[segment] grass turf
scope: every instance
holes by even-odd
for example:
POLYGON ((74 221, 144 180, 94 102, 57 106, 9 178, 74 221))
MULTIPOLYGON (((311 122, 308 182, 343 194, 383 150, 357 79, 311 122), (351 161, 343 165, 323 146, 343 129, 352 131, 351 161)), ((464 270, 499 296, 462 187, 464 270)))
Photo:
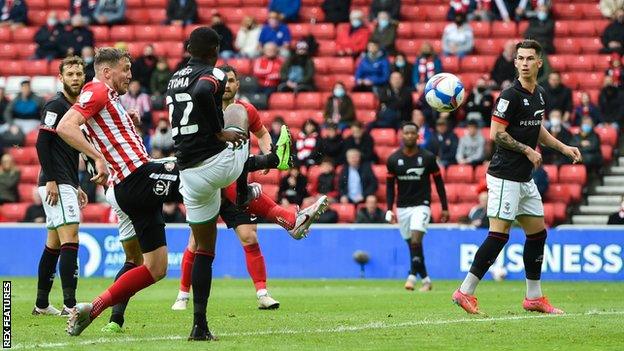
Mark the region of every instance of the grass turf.
MULTIPOLYGON (((125 333, 112 335, 101 332, 101 327, 108 322, 110 310, 106 311, 80 337, 69 337, 64 332, 65 318, 31 315, 36 293, 36 278, 4 278, 12 281, 12 341, 14 349, 113 350, 188 350, 193 349, 230 350, 399 350, 431 349, 440 350, 622 350, 624 341, 624 287, 621 283, 545 282, 545 290, 553 303, 567 312, 565 316, 549 316, 524 312, 521 307, 524 290, 524 282, 482 282, 477 292, 484 316, 470 316, 451 303, 450 295, 460 282, 434 281, 434 289, 431 293, 408 292, 402 288, 402 281, 380 280, 271 280, 270 287, 272 295, 283 304, 278 311, 258 311, 251 282, 247 280, 215 280, 209 306, 209 324, 212 331, 221 340, 207 344, 192 344, 186 341, 192 323, 192 303, 187 311, 172 311, 170 307, 177 293, 177 280, 167 279, 141 292, 131 300, 126 316, 125 333)), ((80 279, 77 300, 89 301, 110 283, 111 279, 80 279)), ((50 300, 57 307, 62 306, 61 282, 57 277, 50 300)))

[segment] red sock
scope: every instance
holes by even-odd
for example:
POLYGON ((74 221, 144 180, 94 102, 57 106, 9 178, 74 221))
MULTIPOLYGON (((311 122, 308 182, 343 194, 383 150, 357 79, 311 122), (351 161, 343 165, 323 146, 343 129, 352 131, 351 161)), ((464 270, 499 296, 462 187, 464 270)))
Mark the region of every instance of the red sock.
POLYGON ((255 244, 249 245, 243 247, 245 251, 246 263, 248 272, 254 283, 256 290, 266 289, 266 268, 265 261, 260 249, 259 244, 255 244))
MULTIPOLYGON (((266 219, 281 226, 286 230, 290 230, 294 228, 296 219, 296 214, 294 211, 290 211, 278 205, 266 194, 262 193, 260 197, 250 202, 249 207, 249 212, 266 219)), ((236 204, 236 184, 234 183, 225 188, 225 195, 228 200, 236 204)))
POLYGON ((189 251, 188 247, 184 250, 183 258, 181 264, 181 272, 180 287, 180 291, 189 292, 191 287, 191 283, 192 269, 195 256, 194 252, 189 251))
POLYGON ((90 315, 92 319, 96 318, 105 309, 129 298, 139 291, 151 285, 155 282, 151 274, 145 265, 141 265, 126 272, 105 291, 93 300, 93 307, 90 315))

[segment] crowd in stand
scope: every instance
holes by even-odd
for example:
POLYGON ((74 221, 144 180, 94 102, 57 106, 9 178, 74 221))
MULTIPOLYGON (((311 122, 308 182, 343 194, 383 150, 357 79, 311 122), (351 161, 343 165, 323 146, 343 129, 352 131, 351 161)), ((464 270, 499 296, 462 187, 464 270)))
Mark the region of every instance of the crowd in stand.
MULTIPOLYGON (((295 136, 298 165, 281 178, 278 196, 282 204, 301 204, 310 196, 326 193, 334 202, 364 204, 357 215, 358 222, 377 222, 382 220, 375 195, 379 186, 371 166, 380 160, 374 150, 371 130, 378 128, 398 129, 403 121, 412 121, 420 127, 419 145, 437 155, 439 163, 444 167, 454 164, 478 165, 487 162, 492 150, 480 128, 489 127, 496 91, 509 87, 517 75, 513 62, 514 42, 508 41, 488 73, 475 81, 462 108, 452 113, 438 113, 429 108, 421 94, 428 79, 445 70, 441 58, 448 56, 466 57, 475 49, 472 21, 529 21, 524 37, 538 40, 544 48, 544 66, 540 72, 539 82, 547 92, 547 129, 560 140, 579 147, 589 171, 598 172, 603 164, 599 139, 592 127, 598 125, 621 126, 624 113, 624 79, 620 55, 624 53, 624 0, 600 0, 600 7, 605 17, 613 19, 602 35, 603 52, 612 54, 598 101, 591 101, 589 93, 583 92, 580 104, 573 106, 572 90, 562 83, 560 74, 551 69, 547 56, 555 51, 553 42, 555 24, 551 10, 552 2, 547 0, 449 0, 448 24, 441 37, 442 49, 438 54, 431 43, 425 41, 413 63, 395 45, 400 17, 401 0, 372 0, 368 17, 360 10, 352 10, 348 0, 324 0, 322 6, 327 22, 348 25, 337 26, 335 55, 356 58, 353 92, 374 92, 379 102, 375 120, 365 125, 356 119, 357 109, 345 82, 336 82, 323 107, 324 122, 320 125, 311 119, 305 121, 299 134, 295 136), (305 174, 312 165, 318 165, 321 171, 311 195, 305 174), (456 127, 466 127, 466 133, 460 138, 452 131, 456 127), (571 134, 570 127, 580 127, 580 133, 571 134)), ((243 98, 259 94, 266 107, 267 98, 274 92, 300 92, 315 91, 314 77, 316 72, 313 57, 317 55, 318 44, 312 34, 294 42, 287 23, 298 22, 301 0, 271 0, 267 22, 259 25, 253 16, 244 17, 237 33, 231 32, 220 13, 213 11, 210 24, 222 38, 220 55, 224 61, 236 57, 253 59, 251 89, 246 89, 243 98)), ((88 24, 114 25, 125 21, 125 0, 73 0, 69 3, 70 21, 62 24, 55 12, 49 12, 47 23, 37 31, 34 40, 38 45, 34 58, 52 60, 71 54, 81 55, 86 62, 88 80, 93 77, 94 36, 88 24)), ((153 122, 152 111, 165 109, 163 98, 170 75, 190 58, 187 52, 176 68, 169 67, 165 58, 157 57, 152 46, 148 44, 132 64, 133 78, 128 93, 121 98, 125 107, 140 111, 145 144, 153 157, 171 156, 173 145, 170 126, 166 119, 153 122)), ((29 82, 24 80, 19 94, 9 101, 0 87, 0 130, 3 146, 23 145, 25 135, 38 126, 43 99, 31 91, 29 82)), ((165 24, 184 26, 198 22, 198 6, 195 0, 169 0, 165 24)), ((16 189, 19 176, 8 155, 3 155, 0 173, 0 202, 18 201, 16 189)), ((18 26, 26 24, 26 4, 21 0, 0 0, 0 25, 18 26)), ((481 198, 469 216, 473 225, 487 225, 483 207, 486 200, 481 198)), ((561 164, 570 162, 555 151, 543 149, 544 163, 561 164)), ((271 123, 271 135, 276 136, 284 119, 278 116, 271 123)), ((337 221, 335 214, 329 211, 320 221, 337 221)), ((168 208, 172 219, 178 215, 174 208, 168 208)))

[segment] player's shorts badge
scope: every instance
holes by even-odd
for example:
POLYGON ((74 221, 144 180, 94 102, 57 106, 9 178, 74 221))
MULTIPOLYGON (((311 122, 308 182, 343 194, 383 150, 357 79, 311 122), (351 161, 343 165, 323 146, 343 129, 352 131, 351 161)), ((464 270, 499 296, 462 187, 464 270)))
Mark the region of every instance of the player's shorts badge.
POLYGON ((501 98, 500 98, 496 108, 498 112, 504 112, 507 110, 509 103, 509 101, 505 99, 501 98))
POLYGON ((175 167, 175 163, 173 162, 168 162, 164 164, 164 167, 167 172, 171 172, 173 171, 175 167))
POLYGON ((168 195, 171 183, 172 182, 166 182, 162 180, 158 180, 154 185, 153 189, 154 193, 158 196, 168 195))

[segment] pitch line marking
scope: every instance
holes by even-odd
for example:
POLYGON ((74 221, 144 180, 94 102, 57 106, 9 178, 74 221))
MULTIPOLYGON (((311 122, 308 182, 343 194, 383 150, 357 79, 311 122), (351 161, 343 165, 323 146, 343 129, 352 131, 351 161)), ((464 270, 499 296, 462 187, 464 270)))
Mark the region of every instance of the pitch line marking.
MULTIPOLYGON (((411 321, 389 324, 382 321, 372 322, 357 326, 341 326, 323 329, 301 330, 284 329, 248 332, 220 333, 216 336, 228 337, 251 336, 278 335, 289 335, 319 333, 336 333, 353 332, 374 329, 390 329, 417 326, 447 325, 452 324, 495 322, 535 319, 595 316, 624 315, 624 311, 590 311, 582 313, 572 313, 560 315, 548 315, 540 314, 500 317, 478 318, 467 318, 444 320, 429 320, 411 321)), ((58 348, 109 343, 119 343, 153 341, 186 340, 187 336, 163 336, 161 337, 144 337, 108 338, 104 337, 87 340, 81 340, 77 342, 47 343, 26 344, 18 343, 11 348, 16 349, 58 348)))

